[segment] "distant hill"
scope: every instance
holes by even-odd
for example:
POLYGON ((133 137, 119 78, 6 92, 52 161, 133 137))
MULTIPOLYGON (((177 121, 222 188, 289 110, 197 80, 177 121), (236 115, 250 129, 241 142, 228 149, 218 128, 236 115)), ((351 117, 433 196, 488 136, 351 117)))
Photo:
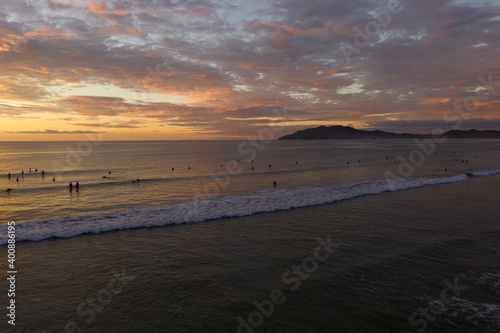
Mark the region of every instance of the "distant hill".
MULTIPOLYGON (((292 134, 283 136, 278 140, 313 140, 336 139, 416 139, 430 138, 432 135, 412 134, 405 133, 399 134, 377 130, 371 131, 354 129, 352 127, 336 125, 337 126, 323 126, 298 131, 292 134)), ((452 130, 442 134, 451 139, 500 139, 500 131, 493 130, 481 131, 473 129, 467 131, 459 130, 452 130)))

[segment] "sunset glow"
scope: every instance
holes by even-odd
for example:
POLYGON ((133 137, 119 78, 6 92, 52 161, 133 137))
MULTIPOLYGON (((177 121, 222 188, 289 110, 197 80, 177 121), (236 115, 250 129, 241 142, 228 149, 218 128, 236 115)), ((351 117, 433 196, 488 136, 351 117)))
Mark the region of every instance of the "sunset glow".
POLYGON ((194 140, 247 138, 272 122, 284 126, 283 135, 300 129, 323 125, 347 125, 362 129, 377 129, 399 132, 429 133, 438 126, 447 130, 444 115, 458 103, 469 103, 471 111, 463 112, 462 129, 500 129, 500 70, 499 65, 500 7, 495 2, 474 0, 404 1, 290 1, 235 1, 189 1, 25 0, 3 2, 0 18, 0 141, 39 141, 80 140, 85 134, 104 133, 104 140, 194 140), (291 118, 278 119, 272 111, 286 109, 291 118))

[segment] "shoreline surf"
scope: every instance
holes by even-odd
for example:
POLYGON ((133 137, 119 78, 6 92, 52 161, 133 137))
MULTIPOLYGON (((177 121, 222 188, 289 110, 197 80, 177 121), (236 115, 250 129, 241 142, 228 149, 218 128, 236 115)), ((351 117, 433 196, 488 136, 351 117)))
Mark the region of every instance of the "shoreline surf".
MULTIPOLYGON (((146 227, 155 227, 176 224, 202 222, 231 217, 247 216, 261 213, 285 210, 301 207, 320 205, 355 198, 363 195, 376 194, 392 191, 397 191, 433 185, 447 184, 465 181, 471 177, 485 177, 500 174, 499 168, 490 170, 477 170, 449 177, 431 178, 402 178, 389 181, 385 180, 366 181, 347 185, 325 186, 274 189, 255 191, 247 194, 204 197, 185 202, 165 205, 157 205, 144 208, 114 213, 87 215, 51 220, 41 220, 17 224, 17 241, 40 241, 52 238, 68 238, 91 233, 100 233, 113 231, 146 227)), ((8 237, 0 237, 0 245, 7 244, 8 237)))

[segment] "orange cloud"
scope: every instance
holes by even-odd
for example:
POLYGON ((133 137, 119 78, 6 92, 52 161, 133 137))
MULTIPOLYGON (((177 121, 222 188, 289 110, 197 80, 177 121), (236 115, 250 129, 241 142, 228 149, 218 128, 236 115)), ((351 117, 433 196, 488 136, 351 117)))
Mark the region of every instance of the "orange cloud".
POLYGON ((237 62, 235 65, 242 68, 249 69, 278 69, 278 67, 269 66, 265 66, 259 65, 256 63, 247 63, 237 62))
POLYGON ((426 99, 420 102, 420 104, 446 104, 451 103, 451 100, 448 98, 429 98, 431 99, 426 99))
POLYGON ((344 69, 334 70, 330 70, 325 73, 332 74, 337 74, 346 73, 350 72, 350 70, 345 68, 344 69))
POLYGON ((51 72, 45 67, 40 67, 40 69, 28 68, 30 67, 23 66, 19 66, 18 69, 31 71, 34 72, 42 74, 51 74, 51 72))
POLYGON ((55 29, 48 27, 43 28, 34 30, 28 32, 23 35, 25 38, 32 39, 37 38, 48 39, 69 40, 74 40, 74 38, 73 37, 64 35, 55 29))
POLYGON ((106 14, 111 13, 119 15, 124 15, 128 13, 127 10, 123 9, 112 8, 108 8, 104 0, 92 0, 91 3, 86 11, 98 14, 106 14))
POLYGON ((136 36, 141 34, 140 30, 134 27, 132 28, 130 28, 125 31, 125 33, 132 36, 136 36))

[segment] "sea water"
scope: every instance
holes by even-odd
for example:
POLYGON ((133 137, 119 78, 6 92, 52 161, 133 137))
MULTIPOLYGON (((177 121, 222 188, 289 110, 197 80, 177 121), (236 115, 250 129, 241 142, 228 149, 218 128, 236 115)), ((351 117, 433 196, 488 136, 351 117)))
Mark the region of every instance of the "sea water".
MULTIPOLYGON (((84 233, 172 223, 193 222, 229 216, 237 216, 331 202, 363 195, 435 184, 465 181, 467 172, 485 176, 500 172, 500 150, 498 141, 449 141, 439 145, 418 145, 411 141, 380 140, 342 141, 274 141, 266 145, 232 141, 169 142, 101 142, 95 146, 89 143, 83 146, 79 142, 25 143, 3 143, 0 148, 0 219, 5 223, 12 220, 23 224, 20 239, 38 240, 53 236, 64 237, 84 233), (70 182, 81 187, 68 188, 70 182)), ((7 239, 0 236, 0 245, 7 239)))
MULTIPOLYGON (((2 221, 16 221, 18 273, 17 308, 18 331, 51 332, 77 331, 88 332, 347 332, 494 332, 499 330, 500 262, 499 186, 500 142, 493 140, 447 141, 426 152, 413 141, 372 140, 368 141, 273 141, 250 155, 237 141, 207 142, 103 142, 71 163, 79 143, 2 143, 0 198, 2 221), (336 248, 325 261, 311 261, 320 240, 331 240, 336 248), (107 289, 118 274, 130 278, 113 290, 107 289), (69 182, 80 183, 79 191, 68 189, 69 182), (269 303, 280 290, 280 304, 269 303), (423 152, 424 160, 416 161, 418 150, 423 152), (299 275, 293 273, 294 267, 302 267, 299 275)), ((11 329, 6 320, 0 323, 1 331, 11 329)), ((5 245, 6 232, 0 236, 5 245)))

